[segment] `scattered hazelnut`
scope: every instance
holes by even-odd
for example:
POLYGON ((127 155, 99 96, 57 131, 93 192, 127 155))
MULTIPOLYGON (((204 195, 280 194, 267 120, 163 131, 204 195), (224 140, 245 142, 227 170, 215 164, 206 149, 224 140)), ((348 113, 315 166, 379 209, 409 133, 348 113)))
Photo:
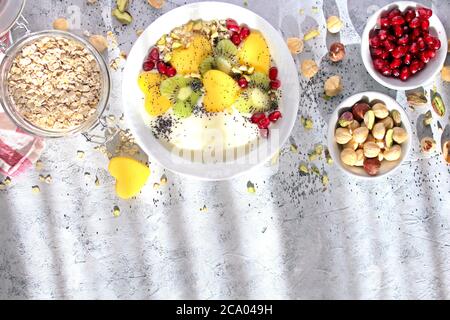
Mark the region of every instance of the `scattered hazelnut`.
POLYGON ((426 154, 434 152, 436 148, 436 142, 433 138, 429 137, 424 137, 421 141, 421 151, 426 154))
POLYGON ((108 43, 106 39, 106 38, 101 35, 92 35, 89 39, 90 43, 94 46, 99 53, 103 53, 108 47, 108 43))
POLYGON ((380 152, 381 151, 379 146, 378 146, 376 142, 365 142, 363 148, 365 157, 370 158, 376 158, 380 152))
POLYGON ((375 124, 372 130, 372 135, 373 135, 375 139, 382 140, 384 139, 386 131, 386 129, 383 123, 380 122, 375 124))
POLYGON ((287 45, 291 53, 297 55, 303 52, 304 47, 304 43, 303 42, 300 38, 293 37, 287 39, 287 45))
POLYGON ((330 33, 336 33, 340 32, 341 28, 342 28, 343 24, 339 17, 335 16, 330 16, 327 20, 327 28, 330 33))
POLYGON ((337 128, 335 134, 335 138, 337 142, 337 143, 342 145, 346 144, 352 139, 352 135, 349 130, 350 129, 344 128, 337 128))
POLYGON ((367 127, 360 127, 353 130, 353 138, 357 143, 362 144, 367 140, 369 133, 369 131, 367 127))
POLYGON ((335 75, 326 80, 324 87, 325 94, 330 97, 332 97, 336 96, 342 92, 343 88, 341 77, 337 75, 335 75))
POLYGON ((376 103, 372 108, 376 118, 383 119, 384 119, 389 116, 389 112, 386 106, 382 103, 376 103))
POLYGON ((393 119, 389 116, 387 117, 386 118, 381 120, 380 123, 383 123, 386 129, 388 130, 393 128, 394 127, 394 123, 393 119))
POLYGON ((360 149, 356 150, 356 157, 357 157, 356 161, 355 166, 362 167, 364 164, 365 156, 364 158, 364 153, 363 149, 360 149))
POLYGON ((366 113, 370 108, 370 107, 367 103, 361 102, 360 103, 356 103, 352 108, 352 112, 355 119, 355 120, 359 121, 363 121, 364 117, 364 116, 366 113))
POLYGON ((441 71, 441 77, 443 81, 450 82, 450 66, 444 66, 441 71))
POLYGON ((374 176, 378 174, 381 166, 381 163, 379 159, 377 158, 371 158, 369 159, 365 159, 364 162, 364 169, 369 175, 374 176))
POLYGON ((165 0, 148 0, 148 3, 154 8, 158 9, 162 8, 165 3, 165 0))
POLYGON ((315 61, 313 60, 307 59, 309 60, 304 60, 301 65, 301 72, 303 75, 303 76, 307 78, 311 78, 315 76, 319 70, 319 69, 315 61))
POLYGON ((350 112, 344 112, 339 119, 339 125, 342 127, 346 127, 350 126, 353 122, 353 114, 350 112))
POLYGON ((342 61, 344 59, 346 52, 345 53, 345 48, 343 44, 338 42, 336 42, 332 44, 329 51, 329 56, 331 61, 336 62, 342 61))
POLYGON ((383 153, 384 159, 388 161, 397 161, 401 156, 402 152, 402 148, 398 145, 394 145, 393 147, 386 149, 383 153))
POLYGON ((345 164, 349 166, 354 166, 357 160, 357 156, 355 151, 353 149, 345 148, 341 153, 341 161, 345 164))
POLYGON ((396 127, 394 128, 393 129, 393 139, 396 143, 401 144, 405 142, 408 138, 408 134, 407 134, 406 130, 400 127, 396 127))
POLYGON ((450 140, 448 141, 446 141, 443 145, 443 152, 442 150, 444 161, 448 164, 450 164, 450 140))
POLYGON ((64 31, 68 31, 69 29, 69 22, 64 18, 57 18, 53 23, 53 28, 56 30, 64 31))

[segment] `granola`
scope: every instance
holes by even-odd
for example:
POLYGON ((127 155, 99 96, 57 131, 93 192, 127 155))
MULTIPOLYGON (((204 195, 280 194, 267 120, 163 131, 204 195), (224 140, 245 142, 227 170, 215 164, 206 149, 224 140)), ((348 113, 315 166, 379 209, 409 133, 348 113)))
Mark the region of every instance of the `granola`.
POLYGON ((62 37, 54 37, 46 36, 24 47, 14 60, 7 77, 9 93, 18 113, 30 123, 42 129, 59 130, 66 130, 80 126, 96 113, 101 93, 101 82, 100 67, 94 56, 78 41, 62 37))

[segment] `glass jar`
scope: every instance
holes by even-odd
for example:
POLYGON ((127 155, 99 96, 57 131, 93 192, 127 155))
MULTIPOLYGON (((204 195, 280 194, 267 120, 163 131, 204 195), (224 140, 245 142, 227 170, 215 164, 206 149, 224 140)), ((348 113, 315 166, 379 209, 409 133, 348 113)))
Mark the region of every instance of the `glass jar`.
POLYGON ((5 52, 5 56, 0 65, 0 103, 7 114, 14 123, 22 129, 34 135, 46 138, 55 138, 72 136, 81 133, 86 133, 98 125, 103 114, 108 104, 111 87, 111 78, 108 67, 103 58, 93 46, 86 40, 74 34, 61 31, 51 30, 27 34, 16 42, 5 52), (92 55, 95 59, 100 69, 101 92, 98 105, 95 113, 84 122, 81 125, 62 130, 55 130, 39 127, 31 123, 20 114, 10 96, 7 81, 7 77, 14 60, 24 47, 44 37, 61 37, 81 43, 92 55))

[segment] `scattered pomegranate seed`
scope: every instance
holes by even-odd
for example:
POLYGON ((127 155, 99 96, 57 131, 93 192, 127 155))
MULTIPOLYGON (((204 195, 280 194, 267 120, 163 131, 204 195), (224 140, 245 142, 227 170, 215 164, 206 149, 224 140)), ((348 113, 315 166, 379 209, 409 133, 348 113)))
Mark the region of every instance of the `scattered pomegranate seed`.
POLYGON ((237 46, 239 46, 241 42, 241 39, 239 34, 237 33, 233 33, 231 37, 231 41, 237 46))
POLYGON ((238 80, 238 85, 242 88, 244 89, 248 87, 248 81, 243 77, 238 80))
POLYGON ((160 74, 166 74, 167 72, 167 66, 163 61, 159 61, 157 64, 157 69, 160 74))
POLYGON ((177 70, 174 67, 170 66, 168 67, 167 67, 166 71, 166 75, 169 77, 173 77, 177 74, 177 70))
POLYGON ((264 138, 268 138, 270 134, 270 133, 269 129, 260 129, 260 135, 264 138))
POLYGON ((160 53, 158 48, 153 48, 150 52, 149 56, 149 60, 150 60, 156 63, 159 59, 160 57, 160 53))
POLYGON ((227 19, 226 22, 226 28, 231 31, 234 32, 239 32, 240 30, 240 28, 238 24, 235 20, 231 19, 227 19))
POLYGON ((248 27, 244 25, 245 26, 242 26, 240 31, 239 34, 239 35, 241 39, 241 41, 244 40, 250 35, 251 31, 248 27))
POLYGON ((266 115, 264 113, 260 112, 258 113, 253 114, 251 118, 251 122, 255 124, 259 123, 261 120, 262 119, 266 117, 266 115))
POLYGON ((270 67, 269 74, 269 79, 272 80, 276 80, 278 77, 278 69, 276 67, 272 67, 271 69, 270 67))
POLYGON ((279 111, 276 111, 272 112, 269 116, 269 120, 272 122, 277 122, 281 117, 282 119, 282 113, 279 111))
POLYGON ((269 125, 270 127, 271 122, 265 115, 264 118, 260 119, 260 122, 259 120, 258 125, 259 129, 268 129, 269 125))
POLYGON ((143 70, 146 72, 153 70, 155 67, 155 63, 152 61, 148 60, 144 62, 143 66, 143 70))
POLYGON ((279 89, 281 86, 281 81, 277 79, 278 80, 272 80, 270 83, 270 87, 275 90, 279 89))

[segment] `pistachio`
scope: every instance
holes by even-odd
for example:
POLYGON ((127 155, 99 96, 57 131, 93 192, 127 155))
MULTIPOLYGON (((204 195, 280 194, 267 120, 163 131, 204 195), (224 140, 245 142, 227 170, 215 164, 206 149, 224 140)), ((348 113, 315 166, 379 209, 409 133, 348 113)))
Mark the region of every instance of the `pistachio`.
POLYGON ((395 125, 398 126, 402 123, 401 115, 399 111, 397 110, 392 110, 391 112, 391 116, 393 120, 395 125))
POLYGON ((430 126, 432 122, 433 119, 431 111, 427 111, 424 116, 423 121, 424 126, 430 126))
POLYGON ((392 129, 388 129, 390 130, 387 130, 385 138, 385 146, 388 148, 392 147, 393 143, 393 136, 394 130, 392 129))
POLYGON ((421 151, 426 154, 428 154, 434 152, 436 148, 436 142, 433 138, 429 137, 424 137, 421 141, 421 151))
POLYGON ((118 11, 125 12, 127 10, 129 2, 128 0, 117 0, 116 2, 117 4, 117 8, 120 10, 118 11))
POLYGON ((360 123, 358 121, 354 120, 353 121, 348 127, 351 131, 353 131, 358 128, 360 127, 360 123))
POLYGON ((363 149, 360 149, 356 150, 356 159, 355 166, 362 167, 364 164, 365 156, 364 158, 364 153, 363 149))
POLYGON ((344 112, 339 119, 339 125, 342 127, 347 127, 352 124, 354 120, 353 118, 353 114, 350 112, 344 112))
POLYGON ((428 102, 427 98, 425 96, 422 92, 411 92, 406 95, 407 99, 407 103, 408 102, 410 106, 415 107, 420 107, 426 105, 428 102))
POLYGON ((393 139, 396 143, 401 144, 405 142, 408 138, 408 134, 407 134, 406 130, 400 127, 396 127, 394 128, 393 129, 393 139))
POLYGON ((350 129, 344 128, 337 128, 335 134, 335 138, 338 144, 342 144, 342 145, 346 144, 352 139, 352 135, 349 130, 350 129))
POLYGON ((350 148, 349 149, 357 150, 359 146, 359 143, 354 140, 356 139, 352 138, 348 143, 343 146, 344 149, 350 148))
POLYGON ((392 118, 392 117, 389 116, 384 119, 380 121, 381 124, 382 122, 387 130, 388 130, 393 128, 394 126, 394 122, 392 118))
POLYGON ((347 148, 342 151, 340 157, 342 162, 347 165, 349 166, 353 166, 355 165, 357 161, 357 157, 356 152, 352 149, 347 148))
POLYGON ((309 172, 308 166, 306 164, 302 163, 301 165, 300 163, 299 170, 300 172, 304 174, 308 174, 309 172))
POLYGON ((376 118, 383 119, 385 119, 388 115, 389 117, 389 112, 386 106, 382 103, 376 103, 372 108, 373 111, 376 118))
POLYGON ((353 139, 354 139, 356 143, 361 144, 365 142, 366 142, 367 139, 369 134, 369 129, 366 127, 360 127, 353 130, 353 139))
POLYGON ((366 112, 364 116, 364 123, 366 127, 371 131, 375 123, 375 114, 373 110, 370 110, 366 112))
POLYGON ((112 15, 121 23, 125 25, 129 24, 131 23, 133 19, 131 15, 127 12, 122 12, 117 8, 112 11, 112 15))
POLYGON ((385 160, 390 161, 395 161, 399 159, 401 157, 402 151, 401 147, 399 145, 395 145, 392 147, 387 149, 383 152, 383 156, 385 160))
POLYGON ((182 44, 180 42, 176 41, 172 43, 172 49, 176 49, 182 47, 182 44))
POLYGON ((440 94, 435 91, 433 91, 432 96, 431 103, 434 111, 441 117, 443 117, 446 111, 444 103, 442 98, 440 94))
POLYGON ((370 158, 376 158, 380 152, 381 150, 379 146, 378 146, 376 142, 366 142, 363 147, 365 157, 370 158))
POLYGON ((375 139, 379 140, 383 140, 386 132, 386 129, 383 123, 376 123, 373 128, 372 131, 372 135, 373 135, 375 139))

